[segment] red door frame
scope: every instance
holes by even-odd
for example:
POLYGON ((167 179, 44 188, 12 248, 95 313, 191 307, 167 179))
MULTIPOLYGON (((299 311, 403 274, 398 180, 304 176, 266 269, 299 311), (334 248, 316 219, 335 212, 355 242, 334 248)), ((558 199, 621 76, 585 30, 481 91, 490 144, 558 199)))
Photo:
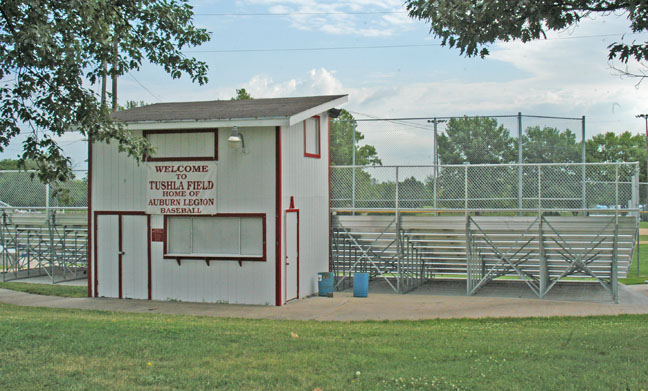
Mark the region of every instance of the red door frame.
POLYGON ((122 299, 123 286, 122 282, 123 264, 123 236, 122 221, 124 215, 135 216, 147 216, 147 268, 148 300, 152 299, 151 247, 151 216, 144 212, 134 211, 94 211, 93 241, 94 249, 94 263, 93 267, 94 275, 94 297, 98 297, 98 217, 102 215, 114 215, 118 216, 118 281, 119 286, 118 289, 119 294, 118 297, 122 299))
MULTIPOLYGON (((297 294, 296 299, 299 299, 300 287, 299 280, 300 282, 300 237, 299 233, 300 229, 300 210, 295 208, 294 209, 293 199, 291 196, 291 208, 286 210, 285 209, 286 222, 284 226, 285 230, 287 227, 287 217, 288 213, 296 213, 297 221, 296 231, 297 251, 296 257, 297 267, 297 294)), ((284 295, 285 301, 288 301, 287 292, 287 286, 288 284, 286 279, 284 289, 284 295)), ((284 249, 286 256, 288 250, 287 246, 287 242, 285 242, 285 249, 284 249)), ((287 233, 284 231, 285 239, 287 239, 287 233)), ((287 279, 287 272, 284 278, 287 279)), ((284 266, 285 268, 285 261, 284 266)))

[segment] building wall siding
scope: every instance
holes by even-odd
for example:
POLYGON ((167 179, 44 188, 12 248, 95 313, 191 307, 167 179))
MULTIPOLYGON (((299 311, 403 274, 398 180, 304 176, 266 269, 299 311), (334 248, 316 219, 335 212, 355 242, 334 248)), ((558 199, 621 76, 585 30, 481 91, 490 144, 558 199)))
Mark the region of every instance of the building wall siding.
MULTIPOLYGON (((264 213, 266 217, 266 262, 244 261, 240 267, 237 261, 211 261, 209 267, 204 260, 189 259, 183 260, 179 266, 175 259, 163 259, 163 242, 153 242, 151 246, 152 298, 156 300, 179 300, 183 301, 261 304, 274 304, 274 278, 275 258, 274 254, 275 188, 275 127, 260 128, 239 128, 245 139, 247 154, 229 146, 227 140, 231 129, 222 129, 218 132, 217 205, 218 213, 264 213)), ((144 211, 146 207, 146 169, 143 164, 138 166, 135 160, 118 151, 114 142, 110 144, 93 144, 93 187, 92 202, 94 211, 144 211)), ((164 220, 162 215, 152 215, 151 228, 164 228, 164 220)), ((147 243, 143 241, 141 255, 145 256, 147 243)), ((108 250, 100 243, 98 249, 100 253, 108 250)))
POLYGON ((328 155, 329 129, 327 115, 323 114, 320 119, 320 158, 310 158, 304 156, 304 133, 303 122, 282 130, 283 156, 283 198, 282 203, 284 211, 290 204, 290 196, 294 197, 295 206, 300 212, 300 241, 299 245, 300 253, 299 293, 301 298, 317 293, 317 273, 328 271, 329 222, 328 205, 329 200, 328 187, 328 155))

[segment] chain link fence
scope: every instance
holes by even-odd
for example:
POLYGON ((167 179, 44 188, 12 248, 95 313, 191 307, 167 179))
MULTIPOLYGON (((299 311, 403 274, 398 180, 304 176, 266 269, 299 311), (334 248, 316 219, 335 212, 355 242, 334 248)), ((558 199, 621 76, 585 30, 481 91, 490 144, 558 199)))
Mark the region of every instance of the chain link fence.
POLYGON ((75 171, 75 178, 68 182, 49 185, 41 183, 33 171, 23 171, 8 170, 0 172, 0 281, 6 281, 36 277, 46 277, 53 283, 86 278, 88 229, 87 224, 88 188, 87 171, 75 171))
POLYGON ((473 164, 480 163, 505 163, 584 162, 582 141, 586 138, 586 117, 575 118, 514 114, 497 115, 411 118, 359 118, 369 116, 362 113, 352 112, 357 118, 352 120, 347 117, 331 121, 332 139, 332 165, 367 165, 372 163, 366 161, 366 147, 375 148, 375 156, 385 165, 420 165, 453 164, 459 163, 443 159, 444 153, 448 157, 449 149, 444 149, 438 139, 448 135, 448 129, 452 133, 464 131, 474 142, 478 153, 466 158, 473 164), (485 156, 480 156, 480 148, 493 139, 488 137, 501 137, 501 153, 503 160, 495 161, 485 156), (357 154, 353 157, 351 145, 356 145, 357 154), (357 130, 356 135, 351 129, 357 130))
POLYGON ((34 171, 26 171, 6 170, 0 172, 0 208, 4 207, 9 208, 23 208, 27 209, 36 208, 87 208, 88 183, 87 182, 87 171, 74 170, 75 178, 68 182, 47 185, 40 182, 36 176, 34 171))
POLYGON ((331 207, 335 209, 405 209, 450 211, 455 210, 564 210, 571 211, 589 209, 634 209, 639 208, 638 163, 573 163, 551 164, 538 164, 462 165, 416 166, 331 166, 331 207))

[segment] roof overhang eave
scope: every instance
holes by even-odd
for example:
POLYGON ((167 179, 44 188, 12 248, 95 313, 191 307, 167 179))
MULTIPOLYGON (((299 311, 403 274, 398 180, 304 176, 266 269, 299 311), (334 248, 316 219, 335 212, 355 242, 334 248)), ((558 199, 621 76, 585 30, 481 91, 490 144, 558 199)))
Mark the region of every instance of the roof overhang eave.
POLYGON ((304 111, 291 116, 289 119, 289 127, 296 124, 315 115, 328 111, 330 109, 348 102, 348 95, 344 95, 340 97, 332 100, 311 108, 304 111))
POLYGON ((285 117, 277 117, 273 118, 260 118, 238 119, 201 120, 186 120, 164 121, 140 121, 124 122, 127 127, 132 130, 165 130, 188 129, 204 129, 236 126, 241 127, 264 127, 285 126, 289 126, 289 118, 285 117))

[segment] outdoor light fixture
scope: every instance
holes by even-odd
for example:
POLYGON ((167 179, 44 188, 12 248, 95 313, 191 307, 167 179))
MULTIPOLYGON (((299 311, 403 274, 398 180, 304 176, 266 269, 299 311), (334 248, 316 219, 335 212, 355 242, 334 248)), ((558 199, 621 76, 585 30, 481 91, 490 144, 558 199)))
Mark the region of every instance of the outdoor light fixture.
POLYGON ((229 137, 228 136, 228 141, 230 144, 230 146, 237 146, 240 142, 243 153, 247 153, 245 146, 244 138, 242 133, 240 133, 237 126, 233 126, 232 131, 229 137))

